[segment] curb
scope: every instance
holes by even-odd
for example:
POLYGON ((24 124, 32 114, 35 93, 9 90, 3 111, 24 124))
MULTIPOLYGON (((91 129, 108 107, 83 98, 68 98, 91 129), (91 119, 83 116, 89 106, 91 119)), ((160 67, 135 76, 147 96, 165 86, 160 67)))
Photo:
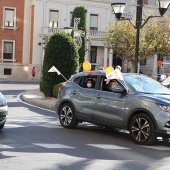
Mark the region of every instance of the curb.
POLYGON ((46 109, 53 111, 56 111, 55 105, 56 103, 56 98, 45 98, 42 93, 39 92, 38 96, 37 94, 36 96, 37 91, 40 91, 38 90, 31 90, 33 91, 28 91, 24 93, 22 93, 21 98, 21 100, 32 105, 46 109))
POLYGON ((4 80, 0 80, 0 83, 6 83, 10 84, 11 83, 18 84, 22 83, 23 84, 39 84, 41 82, 37 81, 31 81, 33 82, 29 81, 18 81, 4 80))

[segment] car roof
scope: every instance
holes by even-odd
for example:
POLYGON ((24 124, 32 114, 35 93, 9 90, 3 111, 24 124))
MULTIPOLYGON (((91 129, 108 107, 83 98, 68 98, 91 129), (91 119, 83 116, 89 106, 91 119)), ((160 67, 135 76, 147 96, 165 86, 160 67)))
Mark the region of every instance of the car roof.
MULTIPOLYGON (((106 71, 98 70, 94 70, 92 71, 87 71, 89 72, 85 71, 87 72, 83 71, 85 72, 80 72, 72 75, 72 77, 86 76, 91 76, 95 75, 93 76, 98 75, 106 75, 105 72, 106 71)), ((123 77, 124 76, 128 75, 127 76, 131 75, 135 76, 136 75, 142 75, 138 73, 122 73, 123 77)))
POLYGON ((99 75, 105 75, 105 71, 99 70, 95 71, 90 71, 86 72, 88 71, 84 72, 80 72, 73 75, 72 74, 73 77, 86 76, 99 75))

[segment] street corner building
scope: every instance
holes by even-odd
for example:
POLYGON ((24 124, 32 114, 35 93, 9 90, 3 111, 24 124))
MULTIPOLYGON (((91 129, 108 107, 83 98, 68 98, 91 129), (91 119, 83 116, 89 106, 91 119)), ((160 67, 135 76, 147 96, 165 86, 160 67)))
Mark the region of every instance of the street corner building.
MULTIPOLYGON (((122 72, 129 72, 131 65, 126 61, 124 61, 116 56, 113 50, 108 48, 105 44, 105 36, 107 24, 110 24, 115 21, 115 15, 111 8, 112 0, 90 0, 83 0, 79 1, 75 0, 66 0, 62 1, 56 0, 0 0, 0 21, 1 25, 0 34, 0 78, 27 78, 31 79, 31 70, 34 66, 36 72, 35 79, 40 79, 44 55, 44 49, 50 38, 56 31, 63 31, 65 27, 69 27, 71 23, 73 12, 76 7, 83 6, 87 10, 86 19, 86 31, 87 29, 85 46, 86 53, 84 57, 85 61, 90 61, 93 70, 97 70, 101 67, 113 66, 120 65, 122 68, 122 72)), ((146 62, 145 61, 143 69, 148 69, 151 73, 155 68, 150 64, 155 63, 151 60, 150 60, 146 62)), ((134 11, 135 0, 127 1, 128 6, 125 12, 134 11)), ((149 0, 144 2, 146 5, 156 5, 156 1, 149 0)))

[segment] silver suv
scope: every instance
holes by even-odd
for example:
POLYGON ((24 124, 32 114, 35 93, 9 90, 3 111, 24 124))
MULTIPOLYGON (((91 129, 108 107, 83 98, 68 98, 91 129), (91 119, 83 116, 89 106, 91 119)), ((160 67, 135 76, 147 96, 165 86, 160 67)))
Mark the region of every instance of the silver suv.
POLYGON ((79 122, 90 122, 101 126, 108 127, 114 127, 128 130, 131 136, 135 143, 142 145, 148 145, 154 143, 157 137, 162 137, 166 139, 170 137, 170 90, 151 78, 141 74, 133 74, 127 73, 123 74, 124 81, 120 81, 116 80, 116 86, 108 89, 107 79, 104 71, 91 71, 87 73, 83 72, 79 73, 72 76, 64 85, 60 87, 57 100, 56 107, 59 118, 61 125, 65 128, 75 128, 79 122), (92 87, 88 88, 86 82, 90 79, 92 83, 92 87))
POLYGON ((8 106, 5 98, 3 94, 0 92, 0 130, 3 129, 4 126, 6 121, 6 117, 8 113, 8 106))

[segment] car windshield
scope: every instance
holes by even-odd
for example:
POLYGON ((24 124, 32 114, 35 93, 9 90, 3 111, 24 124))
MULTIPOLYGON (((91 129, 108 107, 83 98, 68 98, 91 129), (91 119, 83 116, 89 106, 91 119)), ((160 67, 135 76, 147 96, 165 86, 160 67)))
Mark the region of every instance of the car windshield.
POLYGON ((149 77, 142 75, 124 75, 123 77, 127 85, 131 87, 135 92, 147 93, 158 94, 168 94, 168 95, 170 94, 170 90, 162 85, 162 84, 155 80, 149 77))

